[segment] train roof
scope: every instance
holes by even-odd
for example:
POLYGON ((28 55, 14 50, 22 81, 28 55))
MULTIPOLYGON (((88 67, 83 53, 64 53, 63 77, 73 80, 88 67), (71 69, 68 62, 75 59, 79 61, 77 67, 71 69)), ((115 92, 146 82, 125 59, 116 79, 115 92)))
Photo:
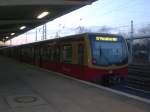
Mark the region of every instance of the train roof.
POLYGON ((53 41, 57 41, 71 39, 76 38, 80 38, 85 35, 88 35, 86 36, 91 35, 96 35, 109 36, 122 36, 117 34, 103 33, 97 33, 85 32, 87 33, 82 33, 78 34, 70 35, 62 37, 50 39, 36 42, 24 44, 12 46, 8 46, 11 47, 16 47, 20 46, 33 45, 34 44, 35 45, 47 43, 53 41))

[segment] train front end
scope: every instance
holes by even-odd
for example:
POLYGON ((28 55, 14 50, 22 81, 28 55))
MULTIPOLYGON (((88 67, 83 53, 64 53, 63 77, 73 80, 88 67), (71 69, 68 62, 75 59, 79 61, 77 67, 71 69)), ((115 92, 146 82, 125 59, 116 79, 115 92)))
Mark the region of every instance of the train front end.
POLYGON ((120 82, 127 76, 128 72, 128 54, 127 45, 125 39, 121 36, 117 35, 105 34, 92 34, 88 36, 89 40, 89 50, 88 65, 87 76, 87 80, 90 80, 95 82, 99 82, 106 85, 120 82))

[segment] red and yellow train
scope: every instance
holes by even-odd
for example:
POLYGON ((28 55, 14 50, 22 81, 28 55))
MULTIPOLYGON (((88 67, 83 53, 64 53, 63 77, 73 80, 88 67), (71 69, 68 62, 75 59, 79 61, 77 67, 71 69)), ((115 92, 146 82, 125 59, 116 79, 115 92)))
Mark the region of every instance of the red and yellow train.
POLYGON ((109 34, 93 33, 83 33, 85 34, 81 34, 64 37, 38 42, 22 45, 4 48, 0 49, 0 53, 7 56, 13 57, 22 61, 42 67, 48 69, 68 75, 74 77, 78 78, 82 80, 94 82, 100 82, 103 84, 112 84, 113 82, 117 82, 126 77, 128 70, 128 53, 127 46, 126 42, 122 36, 118 35, 109 34))

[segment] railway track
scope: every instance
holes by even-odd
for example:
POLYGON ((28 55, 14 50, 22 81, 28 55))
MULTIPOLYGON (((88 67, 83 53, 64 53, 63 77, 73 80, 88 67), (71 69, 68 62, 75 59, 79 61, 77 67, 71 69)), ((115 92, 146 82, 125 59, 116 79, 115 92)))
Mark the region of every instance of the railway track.
POLYGON ((148 65, 130 65, 129 68, 128 77, 127 75, 126 84, 127 86, 138 89, 146 91, 149 91, 150 93, 150 66, 148 65))
POLYGON ((150 99, 150 65, 129 65, 129 68, 128 75, 124 82, 119 85, 115 85, 111 87, 113 89, 124 92, 125 93, 127 93, 137 96, 148 99, 150 99))

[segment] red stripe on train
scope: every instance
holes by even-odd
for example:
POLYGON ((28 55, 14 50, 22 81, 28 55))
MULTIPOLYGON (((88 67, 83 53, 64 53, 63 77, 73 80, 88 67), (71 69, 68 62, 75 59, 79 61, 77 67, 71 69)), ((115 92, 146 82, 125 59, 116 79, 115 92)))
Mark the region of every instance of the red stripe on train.
MULTIPOLYGON (((90 81, 97 79, 95 78, 100 78, 104 76, 109 74, 109 71, 107 70, 96 69, 90 68, 86 66, 77 65, 60 63, 49 61, 43 61, 42 63, 42 67, 48 69, 58 72, 63 73, 70 76, 78 78, 83 80, 90 81)), ((116 75, 120 77, 125 77, 128 73, 128 68, 126 67, 123 68, 114 70, 112 70, 112 74, 116 75)))

